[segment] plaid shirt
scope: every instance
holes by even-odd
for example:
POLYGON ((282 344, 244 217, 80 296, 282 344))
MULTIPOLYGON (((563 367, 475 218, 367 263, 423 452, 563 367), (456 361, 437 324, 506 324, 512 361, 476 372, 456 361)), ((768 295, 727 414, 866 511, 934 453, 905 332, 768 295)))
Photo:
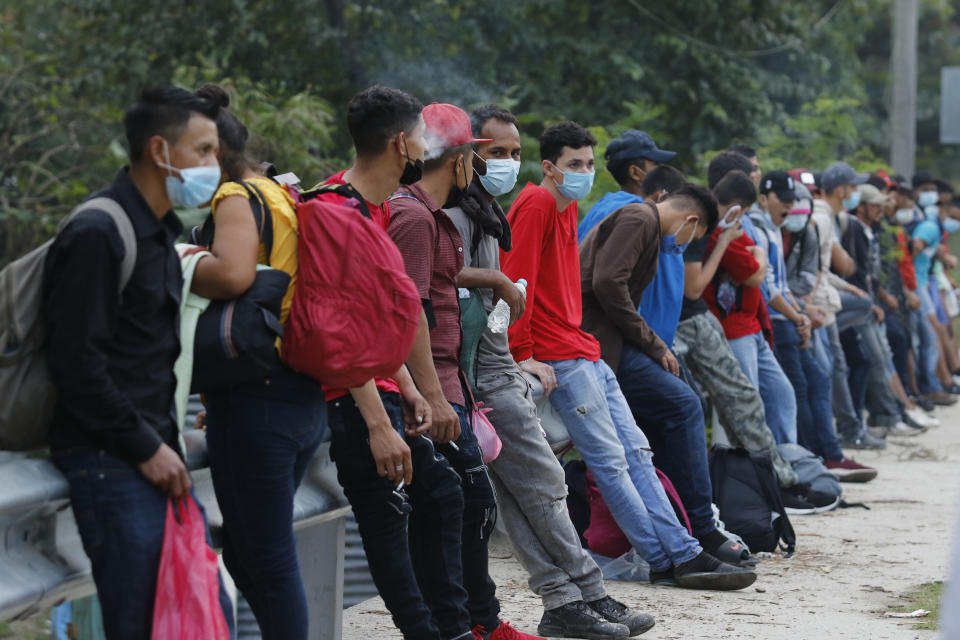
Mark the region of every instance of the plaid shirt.
POLYGON ((463 243, 458 229, 442 209, 435 204, 425 192, 416 185, 402 187, 389 199, 391 216, 388 232, 403 256, 407 273, 415 283, 424 302, 424 309, 431 324, 430 337, 434 363, 445 397, 450 403, 464 406, 465 402, 459 374, 461 339, 460 311, 457 289, 457 277, 464 264, 463 243))

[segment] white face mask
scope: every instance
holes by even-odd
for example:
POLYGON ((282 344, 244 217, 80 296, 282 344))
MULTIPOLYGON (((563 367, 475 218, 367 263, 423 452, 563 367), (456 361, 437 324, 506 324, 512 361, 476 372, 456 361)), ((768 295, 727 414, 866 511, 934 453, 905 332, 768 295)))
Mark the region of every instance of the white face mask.
POLYGON ((910 208, 902 208, 895 211, 894 218, 897 224, 901 225, 905 225, 910 223, 913 219, 914 215, 914 210, 910 208))
POLYGON ((725 230, 735 225, 739 218, 738 214, 741 210, 741 205, 735 205, 729 208, 723 219, 718 222, 717 226, 725 230))

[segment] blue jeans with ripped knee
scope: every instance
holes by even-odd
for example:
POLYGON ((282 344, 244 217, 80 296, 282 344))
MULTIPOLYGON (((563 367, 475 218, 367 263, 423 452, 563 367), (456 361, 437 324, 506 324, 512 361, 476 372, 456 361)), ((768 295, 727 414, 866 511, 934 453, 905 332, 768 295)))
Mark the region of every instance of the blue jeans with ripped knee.
POLYGON ((559 387, 548 396, 552 405, 560 414, 572 440, 590 469, 610 511, 628 540, 643 555, 653 571, 662 571, 696 557, 702 550, 698 542, 680 525, 655 472, 648 440, 636 423, 614 373, 604 361, 593 362, 582 359, 548 361, 555 371, 559 387))

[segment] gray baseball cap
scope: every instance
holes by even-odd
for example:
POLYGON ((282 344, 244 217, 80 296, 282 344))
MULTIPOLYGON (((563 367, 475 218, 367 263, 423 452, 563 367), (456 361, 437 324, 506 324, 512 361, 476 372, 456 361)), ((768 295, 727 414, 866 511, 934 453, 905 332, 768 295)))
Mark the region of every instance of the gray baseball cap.
POLYGON ((869 176, 866 174, 858 174, 848 163, 842 162, 836 162, 825 169, 822 173, 820 180, 821 189, 825 192, 831 191, 837 187, 845 184, 856 185, 866 184, 869 176))

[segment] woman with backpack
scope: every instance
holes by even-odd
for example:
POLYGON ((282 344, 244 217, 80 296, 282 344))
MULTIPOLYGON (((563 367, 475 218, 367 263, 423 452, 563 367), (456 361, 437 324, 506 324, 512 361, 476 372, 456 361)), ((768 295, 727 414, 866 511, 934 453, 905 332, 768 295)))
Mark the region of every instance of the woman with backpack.
MULTIPOLYGON (((205 393, 208 453, 215 492, 224 520, 224 561, 235 582, 252 607, 264 639, 306 640, 308 627, 307 603, 299 571, 292 525, 294 495, 327 428, 326 404, 320 383, 285 366, 278 358, 264 377, 224 390, 205 393)), ((207 84, 197 91, 224 106, 216 120, 220 147, 219 156, 224 180, 211 201, 211 217, 215 224, 211 249, 213 255, 198 262, 192 288, 196 294, 213 299, 234 299, 244 294, 254 282, 259 264, 288 273, 290 282, 281 304, 280 322, 286 322, 297 280, 298 225, 294 200, 284 188, 256 172, 244 154, 248 135, 246 127, 227 109, 229 98, 221 87, 207 84)))

